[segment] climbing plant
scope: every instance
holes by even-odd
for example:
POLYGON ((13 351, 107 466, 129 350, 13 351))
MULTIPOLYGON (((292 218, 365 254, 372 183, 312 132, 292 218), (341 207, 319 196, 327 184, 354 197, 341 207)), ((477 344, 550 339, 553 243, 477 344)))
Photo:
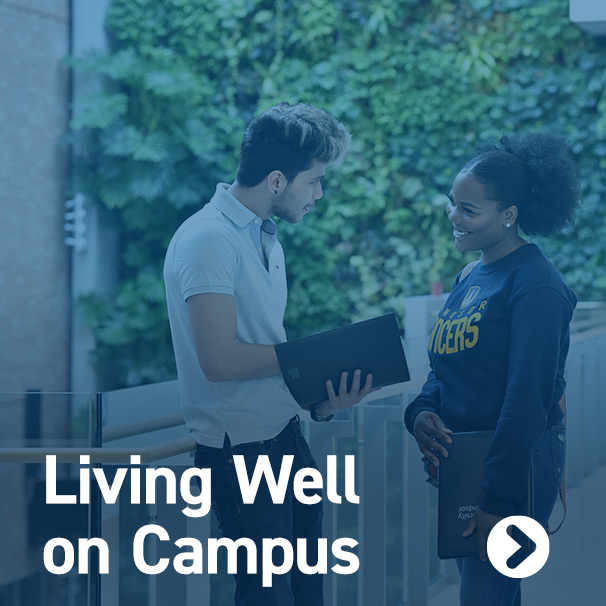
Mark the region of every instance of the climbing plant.
POLYGON ((83 109, 72 121, 73 134, 86 142, 86 155, 79 157, 73 186, 108 208, 121 228, 120 285, 111 300, 92 294, 81 298, 78 306, 97 336, 96 364, 105 369, 107 388, 175 377, 162 282, 162 261, 169 239, 181 221, 208 201, 218 181, 233 181, 242 132, 252 116, 280 100, 313 102, 346 123, 355 137, 352 152, 343 165, 328 171, 324 197, 300 225, 280 224, 280 234, 287 256, 289 295, 286 324, 290 338, 394 309, 402 316, 406 297, 449 288, 455 274, 469 259, 456 251, 444 212, 445 196, 457 171, 478 146, 513 130, 547 130, 568 136, 578 167, 583 197, 576 224, 552 240, 539 242, 583 300, 606 297, 606 215, 602 174, 606 165, 606 43, 577 29, 569 20, 565 0, 468 0, 462 3, 449 0, 230 0, 112 0, 105 23, 112 42, 111 53, 72 59, 73 67, 98 75, 104 82, 103 92, 83 101, 83 109))

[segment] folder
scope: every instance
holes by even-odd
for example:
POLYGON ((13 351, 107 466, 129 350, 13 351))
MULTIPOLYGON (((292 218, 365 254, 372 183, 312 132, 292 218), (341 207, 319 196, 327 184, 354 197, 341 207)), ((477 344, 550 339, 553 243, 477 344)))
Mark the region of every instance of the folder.
MULTIPOLYGON (((484 468, 484 463, 494 432, 489 431, 451 433, 453 444, 445 445, 449 453, 449 457, 441 457, 438 472, 439 493, 438 500, 438 558, 445 559, 479 555, 476 531, 470 537, 463 537, 462 534, 478 507, 483 497, 481 486, 484 468)), ((532 470, 529 476, 528 498, 521 504, 516 514, 532 517, 533 512, 532 483, 532 470)))
POLYGON ((395 314, 391 313, 386 315, 276 345, 275 349, 284 380, 295 400, 302 406, 307 406, 327 400, 326 380, 331 379, 338 396, 341 372, 345 371, 349 372, 347 387, 351 388, 353 373, 357 368, 361 370, 361 387, 363 387, 367 374, 373 373, 373 388, 394 384, 410 380, 410 376, 395 314))

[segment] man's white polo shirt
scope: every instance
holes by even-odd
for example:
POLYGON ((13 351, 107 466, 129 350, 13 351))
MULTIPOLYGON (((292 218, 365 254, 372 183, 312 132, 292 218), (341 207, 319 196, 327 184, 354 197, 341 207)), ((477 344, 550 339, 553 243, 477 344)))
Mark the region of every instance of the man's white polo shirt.
POLYGON ((276 237, 277 228, 271 219, 263 221, 231 195, 227 190, 228 184, 219 184, 210 202, 181 225, 172 238, 165 258, 164 271, 169 316, 185 422, 198 443, 213 447, 222 447, 226 432, 234 445, 274 438, 300 409, 288 390, 281 375, 252 380, 213 383, 207 380, 199 366, 185 301, 192 295, 208 293, 226 294, 234 297, 237 316, 237 341, 255 344, 275 344, 287 341, 283 323, 287 292, 283 250, 276 237))

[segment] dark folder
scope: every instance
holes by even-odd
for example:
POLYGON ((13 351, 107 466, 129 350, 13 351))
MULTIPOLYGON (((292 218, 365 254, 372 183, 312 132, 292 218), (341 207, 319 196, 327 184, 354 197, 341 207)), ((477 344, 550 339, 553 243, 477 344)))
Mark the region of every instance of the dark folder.
MULTIPOLYGON (((477 533, 468 537, 461 536, 482 500, 483 494, 481 487, 484 463, 494 431, 451 433, 453 443, 446 446, 450 456, 440 458, 439 475, 438 519, 438 557, 444 559, 478 555, 477 533)), ((532 517, 532 472, 529 478, 529 496, 516 515, 524 515, 532 517)))
POLYGON ((362 372, 361 383, 363 387, 367 373, 373 374, 373 387, 381 387, 392 384, 408 381, 410 377, 395 314, 391 313, 386 315, 328 331, 286 342, 275 346, 276 353, 285 382, 296 401, 302 406, 318 403, 327 399, 326 380, 331 379, 338 395, 341 372, 349 371, 348 390, 351 386, 353 371, 359 368, 362 372))

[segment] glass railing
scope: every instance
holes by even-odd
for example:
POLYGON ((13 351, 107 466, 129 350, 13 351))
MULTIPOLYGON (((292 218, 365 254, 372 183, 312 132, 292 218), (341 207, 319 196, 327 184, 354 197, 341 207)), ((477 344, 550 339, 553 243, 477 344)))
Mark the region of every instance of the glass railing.
MULTIPOLYGON (((46 484, 45 459, 46 453, 58 453, 55 485, 57 494, 69 494, 74 492, 77 482, 72 463, 62 462, 61 454, 93 447, 97 444, 96 439, 97 397, 89 393, 0 393, 0 484, 2 497, 0 509, 0 604, 20 606, 40 606, 53 603, 70 606, 95 604, 98 576, 80 574, 52 575, 44 566, 44 547, 51 538, 61 536, 75 543, 79 537, 89 537, 95 513, 92 505, 49 505, 46 501, 46 484)), ((58 559, 64 559, 64 554, 58 554, 58 559)))

